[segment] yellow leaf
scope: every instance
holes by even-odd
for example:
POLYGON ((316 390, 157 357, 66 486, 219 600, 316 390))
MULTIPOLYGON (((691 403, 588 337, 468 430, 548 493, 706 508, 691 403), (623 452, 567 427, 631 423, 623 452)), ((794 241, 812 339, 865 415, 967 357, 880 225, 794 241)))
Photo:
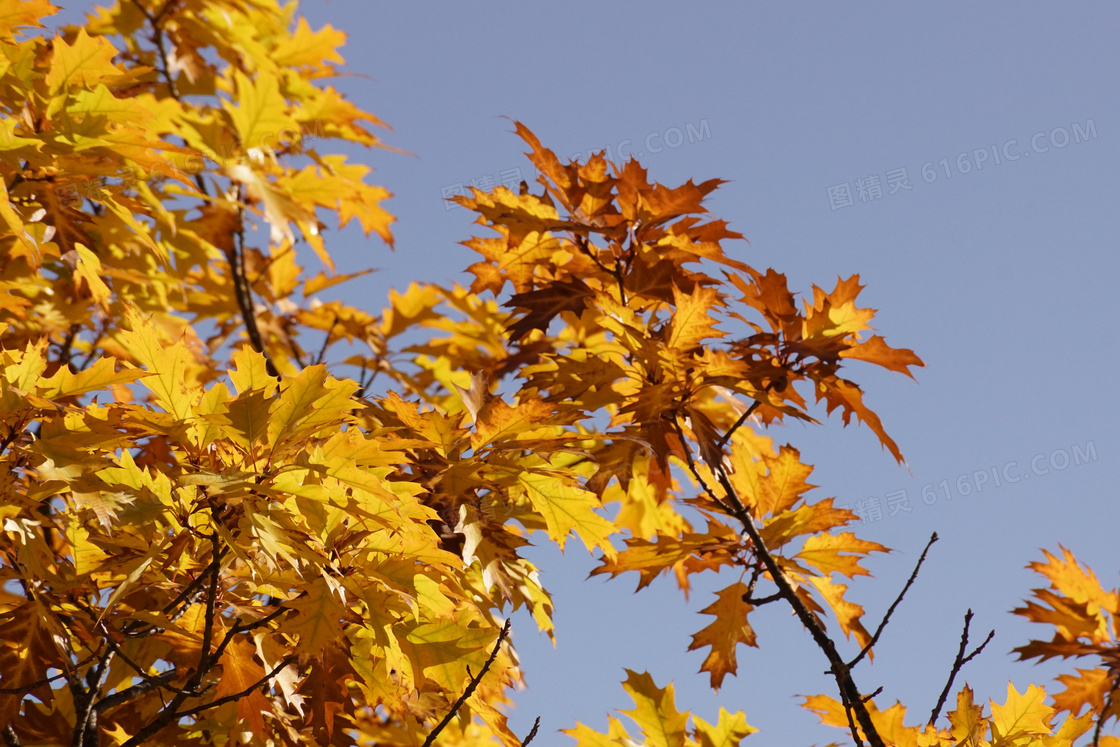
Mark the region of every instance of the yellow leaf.
POLYGON ((739 643, 757 647, 755 633, 747 621, 747 617, 753 606, 743 601, 743 596, 749 592, 746 584, 738 582, 716 593, 717 601, 702 610, 702 614, 713 615, 717 618, 700 632, 693 635, 688 651, 710 646, 711 650, 701 666, 701 671, 709 671, 712 688, 718 690, 726 674, 735 674, 737 670, 736 649, 739 643))
POLYGON ((119 384, 125 384, 149 375, 124 361, 121 371, 116 371, 116 359, 112 357, 102 357, 93 362, 88 368, 75 373, 67 366, 63 366, 52 376, 39 382, 38 392, 47 398, 77 396, 91 391, 103 389, 119 384))
POLYGON ((270 394, 274 391, 279 382, 278 378, 268 374, 266 360, 262 354, 245 345, 234 352, 232 356, 232 366, 229 370, 230 379, 239 395, 249 391, 261 389, 270 394))
POLYGON ((83 281, 84 282, 93 301, 101 306, 104 310, 108 311, 109 307, 108 301, 111 296, 111 292, 101 277, 102 273, 102 265, 97 255, 81 244, 76 244, 75 249, 77 253, 76 264, 74 271, 75 285, 80 288, 83 281))
POLYGON ((264 715, 272 710, 268 700, 263 696, 258 688, 252 687, 263 679, 266 673, 263 668, 255 659, 256 652, 254 647, 242 637, 235 637, 225 651, 220 661, 221 669, 221 676, 214 691, 214 699, 247 692, 236 701, 238 717, 246 722, 256 734, 267 734, 264 715))
POLYGON ((708 313, 713 306, 721 303, 716 289, 712 287, 697 287, 691 294, 685 294, 674 285, 673 294, 676 308, 673 313, 667 345, 684 351, 691 350, 704 339, 724 337, 726 333, 715 328, 715 322, 708 313))
MULTIPOLYGON (((511 407, 501 400, 495 400, 490 407, 479 413, 481 421, 476 424, 476 432, 471 439, 472 447, 477 450, 486 445, 491 445, 518 440, 525 432, 540 428, 555 412, 555 406, 538 399, 528 401, 511 407)), ((476 387, 483 385, 476 383, 477 373, 472 379, 471 391, 477 391, 480 400, 484 393, 476 387)))
POLYGON ((881 336, 875 335, 866 341, 838 352, 841 358, 847 358, 874 363, 890 370, 900 372, 914 379, 913 375, 909 368, 911 366, 924 366, 923 362, 911 350, 890 348, 881 336))
POLYGON ((250 79, 239 71, 234 71, 237 95, 237 106, 223 101, 223 105, 234 123, 242 149, 251 160, 262 161, 266 153, 271 153, 279 141, 281 131, 299 131, 299 126, 287 111, 288 105, 281 93, 277 77, 265 71, 258 72, 254 79, 250 79))
POLYGON ((948 713, 952 736, 958 744, 977 744, 988 734, 988 720, 982 714, 982 708, 974 703, 972 689, 966 685, 957 695, 957 708, 948 713))
POLYGON ((717 724, 713 726, 697 716, 693 716, 696 734, 700 747, 739 747, 742 739, 758 730, 747 723, 745 715, 742 711, 732 714, 721 707, 717 724))
POLYGON ((635 721, 646 736, 646 744, 650 747, 684 747, 686 739, 686 726, 690 714, 676 711, 674 689, 671 683, 664 688, 658 688, 648 673, 639 674, 626 669, 628 677, 623 686, 633 699, 635 706, 631 711, 621 711, 635 721))
POLYGON ((122 73, 111 63, 117 51, 105 37, 99 36, 92 38, 87 34, 85 28, 80 28, 73 45, 69 45, 60 35, 53 39, 54 51, 47 80, 52 94, 64 92, 71 86, 90 88, 106 77, 118 76, 122 73))
POLYGON ((346 41, 346 34, 327 25, 318 31, 312 31, 305 18, 300 17, 295 32, 290 36, 283 38, 270 54, 277 65, 288 67, 296 67, 303 66, 318 67, 331 62, 342 64, 344 60, 335 49, 346 41))
POLYGON ((550 538, 563 550, 568 533, 574 530, 590 552, 598 546, 607 558, 615 558, 616 552, 608 539, 615 529, 613 524, 593 511, 600 505, 596 496, 587 490, 566 484, 563 480, 546 475, 524 472, 517 476, 533 506, 544 517, 550 538))
POLYGON ((60 9, 46 0, 3 0, 0 4, 0 38, 10 43, 14 40, 13 30, 26 27, 42 28, 41 19, 56 13, 60 9))
POLYGON ((121 333, 121 339, 140 363, 152 374, 142 379, 142 383, 153 392, 157 404, 180 421, 185 421, 190 417, 198 393, 197 388, 190 385, 189 371, 193 356, 181 340, 168 347, 161 344, 156 334, 156 327, 150 320, 142 318, 134 309, 129 309, 126 314, 131 330, 121 333))
POLYGON ((849 588, 843 584, 834 583, 824 578, 814 576, 807 579, 818 591, 835 614, 838 622, 846 637, 850 637, 854 632, 856 641, 861 647, 865 645, 870 641, 871 637, 862 624, 861 619, 864 611, 862 607, 845 599, 843 595, 849 588))
POLYGON ((1006 703, 1001 705, 991 701, 992 716, 991 720, 993 740, 1010 739, 1024 735, 1049 735, 1053 732, 1050 724, 1054 710, 1045 704, 1045 690, 1031 683, 1024 694, 1018 693, 1013 684, 1009 681, 1006 703))
POLYGON ((815 534, 808 537, 795 557, 815 567, 825 576, 836 571, 852 579, 856 575, 871 575, 868 571, 859 565, 860 560, 870 552, 890 552, 888 548, 878 543, 860 539, 849 531, 835 535, 827 534, 815 534))
POLYGON ((577 747, 623 747, 636 744, 630 737, 620 720, 613 716, 608 715, 608 732, 605 734, 594 731, 590 727, 578 722, 575 728, 560 730, 565 734, 577 740, 577 747))
POLYGON ((335 594, 323 578, 319 577, 306 586, 306 594, 295 600, 287 603, 289 607, 297 611, 296 615, 286 617, 283 624, 284 632, 300 635, 299 649, 315 655, 342 637, 342 623, 348 612, 347 607, 337 599, 335 594))

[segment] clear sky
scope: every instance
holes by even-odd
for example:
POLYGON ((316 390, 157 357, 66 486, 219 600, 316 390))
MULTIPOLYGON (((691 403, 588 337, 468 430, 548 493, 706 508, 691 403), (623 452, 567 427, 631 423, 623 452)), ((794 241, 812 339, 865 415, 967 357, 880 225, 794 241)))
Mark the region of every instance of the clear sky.
MULTIPOLYGON (((856 671, 865 693, 882 686, 881 707, 903 700, 914 723, 927 717, 946 679, 967 608, 974 610, 973 639, 995 627, 996 639, 956 682, 1003 702, 1009 678, 1019 689, 1073 668, 1015 663, 1009 649, 1052 632, 1008 614, 1042 580, 1023 566, 1062 543, 1095 568, 1106 588, 1118 585, 1117 504, 1120 399, 1115 392, 1120 353, 1114 285, 1120 273, 1119 5, 1036 3, 839 4, 596 2, 383 3, 313 0, 300 5, 315 27, 328 23, 349 33, 342 91, 395 128, 384 139, 415 157, 383 152, 361 155, 394 196, 396 252, 349 230, 333 239, 341 271, 380 267, 347 297, 377 312, 388 289, 416 280, 468 283, 462 271, 476 257, 457 243, 473 235, 472 214, 441 199, 473 182, 479 186, 535 176, 507 117, 522 121, 562 157, 604 148, 639 157, 654 179, 668 185, 717 177, 730 180, 705 204, 749 239, 724 250, 760 269, 775 267, 802 293, 858 272, 888 343, 913 349, 927 362, 917 381, 865 367, 851 370, 907 458, 909 469, 897 466, 866 427, 788 425, 771 433, 779 443, 791 442, 812 465, 819 495, 865 511, 862 535, 897 550, 868 562, 876 578, 857 582, 848 596, 865 606, 871 628, 900 589, 931 532, 942 537, 869 664, 856 671)), ((714 721, 720 704, 746 711, 757 747, 820 744, 847 737, 799 707, 798 694, 836 693, 823 657, 788 611, 769 605, 752 616, 762 649, 739 649, 740 673, 714 695, 698 670, 703 652, 685 652, 691 636, 711 619, 697 614, 730 579, 707 579, 686 603, 669 578, 636 595, 634 573, 612 581, 584 580, 595 561, 573 542, 566 557, 545 547, 533 552, 556 602, 556 650, 525 615, 514 617, 514 637, 529 685, 511 719, 521 735, 541 715, 541 747, 571 743, 555 731, 580 721, 605 730, 607 711, 632 706, 619 684, 627 667, 676 684, 677 706, 714 721)))

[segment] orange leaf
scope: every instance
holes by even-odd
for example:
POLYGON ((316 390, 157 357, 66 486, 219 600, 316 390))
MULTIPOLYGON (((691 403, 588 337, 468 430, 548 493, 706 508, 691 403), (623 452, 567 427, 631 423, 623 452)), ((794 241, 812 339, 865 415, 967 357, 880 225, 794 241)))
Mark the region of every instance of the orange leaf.
POLYGON ((711 650, 701 666, 701 671, 709 672, 711 676, 710 682, 713 689, 718 690, 726 674, 735 674, 737 670, 736 648, 739 643, 757 647, 755 633, 747 621, 747 616, 754 607, 743 601, 743 596, 748 593, 748 587, 740 581, 716 593, 717 601, 702 610, 702 614, 714 615, 717 619, 694 636, 688 650, 710 646, 711 650))

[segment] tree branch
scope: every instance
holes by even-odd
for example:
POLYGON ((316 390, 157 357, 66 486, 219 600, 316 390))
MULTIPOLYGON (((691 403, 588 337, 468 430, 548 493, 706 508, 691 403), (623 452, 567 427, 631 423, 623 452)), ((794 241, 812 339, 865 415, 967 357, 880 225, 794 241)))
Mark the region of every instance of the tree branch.
POLYGON ((876 644, 895 610, 901 602, 904 596, 916 579, 930 547, 939 539, 937 533, 933 532, 912 573, 898 596, 890 606, 872 637, 855 658, 848 664, 848 668, 854 668, 871 650, 876 644))
POLYGON ((237 303, 246 327, 246 331, 253 349, 265 357, 266 369, 270 376, 279 377, 279 374, 271 357, 265 347, 256 319, 251 289, 246 278, 244 264, 244 226, 240 224, 235 234, 235 244, 225 251, 230 269, 237 303))
MULTIPOLYGON (((829 672, 833 674, 847 707, 851 708, 871 747, 886 747, 875 727, 861 695, 847 666, 837 651, 835 644, 805 605, 797 596, 795 590, 783 573, 765 543, 751 516, 739 499, 724 466, 720 463, 716 468, 716 474, 731 506, 733 516, 739 520, 754 545, 755 552, 762 561, 780 593, 809 632, 830 663, 829 672)), ((858 745, 862 745, 858 732, 853 725, 853 737, 858 745)))
POLYGON ((1097 721, 1090 747, 1099 747, 1101 732, 1106 715, 1112 706, 1114 694, 1117 692, 1114 688, 1107 694, 1100 716, 1097 721))
MULTIPOLYGON (((183 689, 177 692, 168 704, 156 714, 154 718, 120 747, 139 747, 150 737, 183 716, 178 712, 178 708, 190 697, 196 697, 203 678, 210 671, 214 662, 210 650, 213 640, 213 635, 222 553, 217 530, 213 529, 210 538, 212 546, 212 560, 206 572, 200 575, 200 579, 209 576, 207 606, 198 667, 183 689)), ((218 517, 214 514, 214 522, 219 521, 218 517)))
MULTIPOLYGON (((496 658, 502 643, 509 634, 511 621, 507 618, 489 657, 478 674, 472 677, 465 690, 442 720, 428 736, 421 747, 431 747, 436 738, 451 721, 465 702, 474 692, 496 658)), ((537 729, 534 727, 533 735, 537 729)))
POLYGON ((122 704, 153 690, 162 687, 167 687, 169 682, 180 676, 177 669, 173 669, 154 676, 142 675, 143 681, 126 689, 109 694, 103 698, 94 705, 94 711, 100 712, 122 704))
POLYGON ((535 720, 532 729, 522 742, 520 747, 526 747, 536 736, 540 723, 540 717, 538 716, 535 720))
POLYGON ((966 657, 964 653, 968 643, 970 622, 973 616, 972 610, 968 609, 965 614, 964 623, 959 649, 954 661, 948 680, 937 702, 930 715, 929 724, 934 725, 944 705, 956 676, 964 665, 982 651, 994 636, 994 629, 990 631, 985 641, 966 657))
POLYGON ((297 659, 296 655, 289 655, 283 659, 268 673, 254 684, 239 692, 230 694, 196 707, 175 713, 173 719, 177 720, 184 717, 192 716, 206 710, 239 700, 265 684, 284 668, 297 659))
POLYGON ((94 704, 108 675, 109 666, 115 654, 111 647, 107 647, 105 651, 101 656, 96 667, 87 678, 87 688, 83 691, 79 687, 80 697, 75 699, 76 718, 72 741, 72 747, 97 747, 96 716, 94 704))

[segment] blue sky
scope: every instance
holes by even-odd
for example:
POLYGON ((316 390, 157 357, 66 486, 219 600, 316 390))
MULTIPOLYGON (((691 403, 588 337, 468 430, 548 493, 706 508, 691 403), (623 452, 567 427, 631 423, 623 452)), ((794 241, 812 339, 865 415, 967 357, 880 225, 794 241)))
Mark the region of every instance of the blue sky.
MULTIPOLYGON (((417 280, 465 283, 473 254, 458 244, 476 232, 470 213, 441 199, 462 188, 535 175, 506 116, 523 122, 562 157, 605 148, 638 156, 655 180, 668 185, 716 177, 728 180, 705 204, 750 240, 725 246, 727 253, 760 269, 775 267, 803 294, 857 272, 867 287, 860 299, 880 310, 877 327, 892 345, 912 348, 926 361, 917 381, 867 368, 851 371, 908 459, 909 469, 898 467, 867 428, 786 426, 770 434, 801 449, 823 497, 882 511, 859 531, 897 551, 868 562, 876 578, 857 582, 849 594, 875 623, 904 583, 932 530, 942 537, 877 650, 876 661, 856 671, 864 692, 884 687, 879 705, 908 704, 912 721, 924 720, 945 682, 966 608, 974 610, 973 639, 995 627, 997 637, 957 680, 1002 703, 1009 679, 1019 688, 1073 668, 1014 663, 1009 649, 1050 633, 1009 614, 1041 579, 1023 567, 1062 543, 1095 569, 1107 588, 1117 585, 1116 531, 1120 400, 1113 390, 1120 358, 1114 285, 1120 269, 1118 66, 1120 6, 1027 3, 831 4, 613 2, 424 4, 313 0, 300 5, 315 27, 328 23, 349 33, 347 76, 336 83, 354 101, 394 127, 385 142, 415 155, 377 152, 360 156, 377 169, 373 181, 394 191, 396 253, 352 230, 332 236, 340 271, 379 267, 347 296, 374 312, 389 289, 417 280), (897 491, 904 491, 910 510, 889 511, 897 491)), ((511 719, 521 735, 541 715, 541 746, 571 743, 554 731, 581 722, 605 730, 607 711, 632 705, 620 687, 624 666, 676 684, 677 706, 713 721, 721 703, 761 729, 745 743, 761 747, 845 740, 798 705, 798 694, 835 693, 823 657, 790 614, 774 605, 754 613, 761 650, 739 648, 740 673, 714 695, 687 644, 708 619, 697 614, 730 579, 707 579, 686 603, 669 578, 635 595, 636 577, 584 580, 595 562, 573 543, 566 557, 544 546, 532 552, 555 599, 559 642, 555 651, 526 615, 515 617, 514 636, 529 685, 511 719)))
MULTIPOLYGON (((706 204, 750 240, 724 249, 760 269, 775 267, 801 292, 859 272, 888 342, 913 349, 928 363, 913 382, 897 374, 852 370, 907 458, 910 470, 898 467, 866 428, 787 426, 772 434, 800 448, 825 496, 849 505, 877 497, 883 515, 859 531, 897 551, 869 562, 876 578, 858 581, 850 594, 876 622, 905 581, 932 530, 942 537, 879 647, 875 663, 856 672, 865 692, 883 685, 882 706, 903 700, 914 721, 927 717, 947 677, 966 608, 974 610, 973 639, 996 629, 995 641, 962 674, 982 698, 1004 699, 1008 681, 1046 683, 1062 668, 1016 663, 1009 650, 1046 631, 1008 614, 1040 580, 1023 566, 1062 543, 1095 568, 1106 587, 1116 586, 1120 557, 1115 550, 1120 400, 1113 391, 1120 354, 1113 287, 1120 270, 1118 188, 1117 6, 999 3, 825 5, 618 3, 363 4, 334 1, 302 4, 314 26, 329 22, 350 34, 343 91, 394 127, 386 142, 416 156, 374 153, 375 181, 394 191, 396 253, 346 232, 334 246, 347 268, 382 267, 354 296, 369 299, 416 279, 462 283, 473 253, 457 244, 476 231, 465 208, 446 209, 443 194, 533 172, 506 116, 523 122, 563 157, 607 147, 634 155, 665 185, 716 177, 730 180, 706 204), (887 494, 905 490, 910 508, 891 515, 887 494)), ((559 642, 555 651, 526 616, 515 618, 514 636, 529 683, 511 720, 522 735, 540 714, 543 746, 571 742, 554 731, 581 721, 603 730, 608 710, 632 706, 619 684, 627 667, 676 684, 678 706, 714 720, 720 704, 744 711, 760 732, 746 742, 761 747, 845 740, 798 705, 797 694, 835 693, 822 656, 789 613, 772 605, 753 615, 762 649, 739 649, 740 673, 714 695, 698 669, 704 654, 684 650, 708 618, 696 614, 729 579, 708 579, 686 603, 669 578, 635 595, 636 578, 583 580, 595 563, 574 545, 566 557, 545 547, 533 553, 555 598, 559 642)))

